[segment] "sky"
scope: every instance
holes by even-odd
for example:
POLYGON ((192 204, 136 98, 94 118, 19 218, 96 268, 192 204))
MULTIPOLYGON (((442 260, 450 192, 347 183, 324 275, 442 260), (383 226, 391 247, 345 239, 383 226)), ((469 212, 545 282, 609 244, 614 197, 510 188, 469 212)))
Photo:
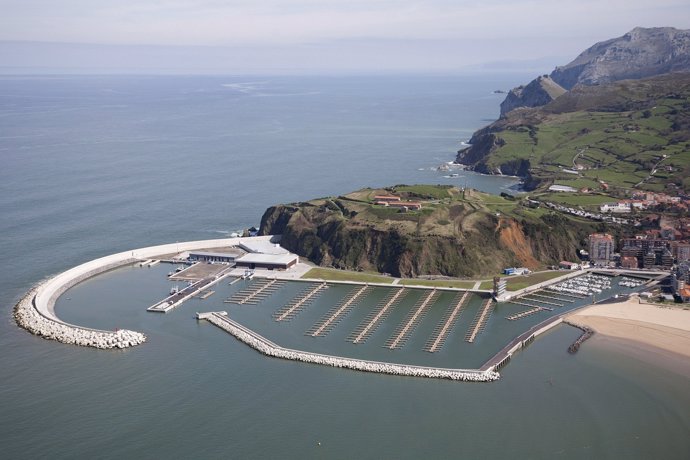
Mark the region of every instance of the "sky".
POLYGON ((690 0, 676 0, 314 0, 0 0, 0 73, 31 69, 38 71, 79 69, 104 72, 221 73, 385 73, 389 72, 452 73, 467 71, 550 70, 557 64, 565 64, 586 48, 599 41, 622 35, 636 26, 690 28, 690 0))

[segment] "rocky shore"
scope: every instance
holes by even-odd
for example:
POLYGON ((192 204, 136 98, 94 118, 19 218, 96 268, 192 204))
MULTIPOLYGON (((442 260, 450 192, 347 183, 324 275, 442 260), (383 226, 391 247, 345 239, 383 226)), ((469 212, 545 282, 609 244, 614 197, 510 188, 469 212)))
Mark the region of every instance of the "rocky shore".
POLYGON ((389 363, 377 362, 297 351, 283 348, 271 342, 252 331, 219 314, 204 314, 203 318, 229 333, 239 340, 265 355, 279 358, 368 372, 382 373, 403 376, 450 379, 460 381, 483 382, 494 381, 500 379, 500 374, 492 371, 474 371, 436 368, 389 363))
POLYGON ((108 331, 88 329, 54 321, 43 316, 36 310, 33 301, 40 286, 28 292, 15 306, 14 317, 18 325, 32 333, 39 336, 64 343, 103 349, 125 348, 138 345, 146 341, 146 336, 138 332, 127 330, 108 331))

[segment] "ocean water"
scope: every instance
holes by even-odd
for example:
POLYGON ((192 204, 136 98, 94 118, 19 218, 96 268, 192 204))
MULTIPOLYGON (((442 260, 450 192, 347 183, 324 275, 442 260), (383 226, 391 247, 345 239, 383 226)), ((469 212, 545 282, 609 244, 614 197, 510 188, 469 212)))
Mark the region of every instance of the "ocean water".
POLYGON ((491 93, 528 80, 524 74, 492 78, 454 77, 110 77, 0 77, 0 251, 4 265, 0 283, 0 438, 6 458, 419 458, 690 458, 690 395, 687 378, 670 369, 658 367, 592 340, 574 357, 565 351, 580 332, 563 326, 540 338, 502 370, 503 379, 492 384, 471 384, 367 374, 265 358, 211 325, 191 321, 192 311, 184 308, 169 315, 152 315, 143 311, 158 281, 152 278, 148 289, 136 291, 115 272, 87 281, 62 298, 58 311, 71 321, 93 324, 113 323, 149 334, 147 344, 127 351, 107 352, 64 345, 34 337, 14 325, 10 312, 17 299, 37 281, 80 263, 113 252, 160 243, 223 236, 234 230, 257 224, 264 209, 272 204, 340 194, 362 187, 409 183, 454 183, 496 193, 511 189, 515 180, 460 172, 460 178, 448 178, 435 167, 453 159, 456 149, 478 128, 496 118, 502 96, 491 93))

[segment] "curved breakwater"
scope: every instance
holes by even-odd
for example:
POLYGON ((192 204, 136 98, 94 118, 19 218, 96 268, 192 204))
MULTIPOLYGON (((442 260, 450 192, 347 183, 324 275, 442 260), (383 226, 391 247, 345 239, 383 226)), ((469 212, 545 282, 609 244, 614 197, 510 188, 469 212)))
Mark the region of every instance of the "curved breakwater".
POLYGON ((279 346, 251 330, 232 320, 222 313, 215 312, 198 315, 200 319, 205 319, 213 324, 229 333, 239 340, 265 355, 279 358, 368 372, 382 373, 395 375, 447 379, 461 381, 483 382, 494 381, 500 379, 500 374, 492 370, 482 371, 478 370, 450 369, 388 363, 341 357, 320 354, 287 349, 279 346))
POLYGON ((41 314, 35 307, 34 301, 36 292, 41 289, 42 285, 29 291, 17 304, 13 315, 19 325, 35 335, 65 343, 102 349, 125 348, 138 345, 145 342, 146 338, 144 334, 138 332, 127 330, 107 331, 84 328, 49 319, 41 314))
MULTIPOLYGON (((158 256, 185 251, 238 245, 242 238, 228 238, 226 239, 204 240, 166 244, 137 249, 114 254, 90 261, 67 270, 41 283, 33 288, 15 305, 14 318, 18 325, 32 333, 47 339, 54 340, 64 343, 103 349, 124 348, 135 346, 147 341, 143 333, 127 330, 106 331, 81 327, 60 320, 54 312, 55 303, 59 296, 73 286, 89 278, 113 269, 141 260, 150 259, 158 256)), ((262 239, 271 240, 272 236, 244 238, 245 239, 262 239)))

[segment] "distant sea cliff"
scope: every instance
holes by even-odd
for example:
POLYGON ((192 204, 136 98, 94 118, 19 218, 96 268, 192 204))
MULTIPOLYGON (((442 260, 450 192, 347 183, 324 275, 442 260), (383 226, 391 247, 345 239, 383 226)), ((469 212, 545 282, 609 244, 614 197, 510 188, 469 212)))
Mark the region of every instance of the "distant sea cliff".
MULTIPOLYGON (((680 102, 664 113, 645 112, 670 99, 687 98, 688 73, 690 69, 690 31, 671 28, 637 28, 623 36, 596 44, 582 53, 572 62, 509 92, 501 105, 501 119, 473 133, 469 146, 457 152, 456 162, 480 173, 516 175, 522 177, 528 190, 536 188, 557 178, 559 169, 577 167, 572 158, 578 149, 597 149, 624 161, 628 161, 625 149, 618 150, 604 142, 601 146, 592 144, 604 137, 624 143, 638 141, 633 132, 643 132, 647 126, 632 123, 618 136, 604 136, 620 128, 626 116, 631 119, 654 116, 660 117, 658 124, 649 123, 650 135, 661 138, 650 146, 642 144, 637 149, 642 152, 654 147, 649 159, 639 158, 639 171, 643 170, 648 162, 654 163, 654 152, 660 152, 658 157, 674 154, 674 146, 688 137, 687 108, 680 102), (609 120, 607 125, 594 123, 575 129, 575 123, 582 123, 587 112, 619 113, 621 118, 609 120), (552 127, 557 125, 560 132, 552 136, 552 127), (563 151, 566 146, 574 152, 569 156, 563 151), (631 80, 644 82, 639 84, 628 84, 631 80), (591 134, 600 129, 603 136, 591 134), (543 134, 548 130, 549 137, 543 134)), ((585 163, 583 169, 593 166, 585 163)))

